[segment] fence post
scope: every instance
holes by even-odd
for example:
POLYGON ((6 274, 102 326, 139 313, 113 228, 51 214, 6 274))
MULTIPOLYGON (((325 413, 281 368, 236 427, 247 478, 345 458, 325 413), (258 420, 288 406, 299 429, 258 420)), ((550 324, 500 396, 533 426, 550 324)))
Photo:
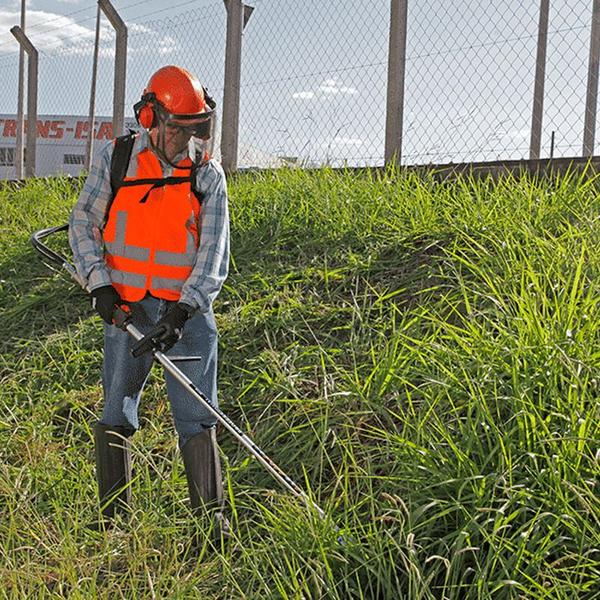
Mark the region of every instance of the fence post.
POLYGON ((123 134, 124 120, 125 91, 126 79, 127 45, 128 30, 126 25, 111 4, 109 0, 98 0, 98 4, 100 8, 104 13, 116 32, 115 61, 114 87, 113 104, 113 137, 117 137, 123 134))
POLYGON ((405 73, 408 0, 391 0, 389 44, 387 94, 385 145, 385 163, 395 162, 399 165, 401 160, 402 146, 405 73))
POLYGON ((254 9, 249 6, 243 4, 242 0, 224 0, 227 13, 227 26, 224 83, 223 108, 221 135, 221 159, 223 167, 226 173, 231 173, 237 171, 240 97, 241 71, 242 37, 243 31, 254 9))
MULTIPOLYGON (((19 59, 18 88, 17 111, 17 127, 16 136, 15 165, 15 175, 16 179, 23 179, 23 154, 24 114, 23 108, 24 98, 24 71, 25 67, 24 60, 24 49, 20 44, 19 59)), ((22 0, 21 7, 20 27, 22 31, 25 31, 26 0, 22 0)))
POLYGON ((542 128, 544 93, 546 58, 549 14, 549 0, 541 0, 540 9, 536 63, 533 106, 532 123, 530 143, 530 159, 540 159, 540 154, 542 128))
POLYGON ((600 54, 600 0, 594 0, 593 5, 590 46, 587 89, 584 129, 583 148, 582 157, 593 156, 596 124, 596 114, 598 83, 598 73, 600 54))
POLYGON ((86 146, 86 150, 85 167, 86 171, 90 171, 93 155, 94 124, 95 110, 95 99, 98 57, 100 34, 100 27, 101 11, 99 3, 97 9, 95 36, 95 41, 93 57, 92 79, 91 86, 88 120, 88 136, 86 146))
POLYGON ((37 99, 38 77, 38 52, 31 42, 19 26, 14 26, 10 30, 13 35, 28 55, 28 77, 27 100, 27 123, 26 146, 25 177, 35 177, 35 171, 36 147, 37 125, 37 99))

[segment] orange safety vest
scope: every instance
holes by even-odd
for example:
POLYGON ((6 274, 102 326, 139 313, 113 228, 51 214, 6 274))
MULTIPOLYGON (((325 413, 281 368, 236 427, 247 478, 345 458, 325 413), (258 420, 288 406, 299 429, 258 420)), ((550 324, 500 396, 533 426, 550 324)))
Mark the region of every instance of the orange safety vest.
POLYGON ((194 171, 191 159, 186 158, 178 163, 171 177, 164 178, 158 157, 148 148, 137 154, 137 170, 135 178, 124 178, 110 206, 103 232, 103 239, 105 246, 105 258, 114 288, 126 302, 140 301, 148 292, 158 298, 179 301, 182 287, 192 270, 199 245, 199 221, 201 205, 193 191, 191 183, 194 171))

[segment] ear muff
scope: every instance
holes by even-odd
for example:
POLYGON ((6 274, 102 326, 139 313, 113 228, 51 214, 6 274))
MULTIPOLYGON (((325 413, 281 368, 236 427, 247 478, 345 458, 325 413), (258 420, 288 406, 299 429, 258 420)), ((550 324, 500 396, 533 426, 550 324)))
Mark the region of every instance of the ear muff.
POLYGON ((140 110, 138 116, 138 121, 140 125, 146 129, 151 129, 155 124, 155 112, 151 104, 145 104, 140 110))
POLYGON ((154 107, 154 103, 155 97, 153 93, 146 94, 143 94, 140 101, 133 106, 137 122, 146 129, 150 129, 158 124, 154 107))

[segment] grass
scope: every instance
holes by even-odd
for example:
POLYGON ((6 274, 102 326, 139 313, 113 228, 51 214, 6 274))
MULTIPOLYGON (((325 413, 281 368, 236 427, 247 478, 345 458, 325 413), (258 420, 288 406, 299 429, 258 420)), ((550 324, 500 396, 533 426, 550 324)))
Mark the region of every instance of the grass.
MULTIPOLYGON (((599 406, 600 388, 600 207, 598 178, 590 173, 540 179, 528 176, 442 182, 431 176, 396 171, 355 173, 325 169, 311 172, 292 170, 238 175, 230 181, 233 253, 230 276, 215 306, 220 334, 220 405, 287 473, 304 486, 329 515, 324 523, 296 502, 224 432, 220 438, 235 543, 226 548, 212 548, 203 523, 194 522, 187 507, 186 486, 160 371, 153 371, 142 402, 141 429, 134 438, 136 508, 131 521, 104 535, 84 529, 96 514, 91 424, 100 411, 101 327, 77 285, 45 270, 28 243, 31 231, 65 221, 81 184, 64 179, 32 180, 25 187, 0 187, 0 349, 0 598, 101 598, 468 599, 509 598, 566 600, 600 598, 599 406), (197 559, 181 556, 181 546, 196 530, 206 537, 205 547, 197 559), (333 522, 341 527, 345 543, 338 543, 333 522)), ((65 251, 65 239, 54 242, 65 251)))

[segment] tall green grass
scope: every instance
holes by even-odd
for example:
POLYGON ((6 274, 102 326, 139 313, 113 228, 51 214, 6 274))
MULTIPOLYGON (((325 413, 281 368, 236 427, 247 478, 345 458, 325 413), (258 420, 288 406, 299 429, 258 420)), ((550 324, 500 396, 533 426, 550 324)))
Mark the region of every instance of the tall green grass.
POLYGON ((485 599, 489 598, 564 599, 600 597, 599 408, 600 384, 600 207, 598 178, 592 174, 476 180, 464 177, 451 182, 396 170, 358 173, 326 170, 308 172, 296 170, 239 175, 230 182, 233 257, 230 277, 215 307, 220 331, 220 391, 222 408, 328 511, 324 523, 283 491, 225 432, 220 435, 234 543, 214 548, 203 522, 194 522, 187 507, 186 485, 159 369, 152 373, 143 402, 140 431, 134 438, 136 508, 132 520, 103 535, 84 529, 96 512, 91 424, 100 411, 101 328, 76 285, 45 270, 29 245, 28 234, 35 229, 65 222, 78 188, 65 179, 35 180, 20 188, 1 188, 0 257, 0 595, 7 598, 86 598, 485 599), (197 532, 206 540, 199 557, 185 556, 180 549, 197 532))

